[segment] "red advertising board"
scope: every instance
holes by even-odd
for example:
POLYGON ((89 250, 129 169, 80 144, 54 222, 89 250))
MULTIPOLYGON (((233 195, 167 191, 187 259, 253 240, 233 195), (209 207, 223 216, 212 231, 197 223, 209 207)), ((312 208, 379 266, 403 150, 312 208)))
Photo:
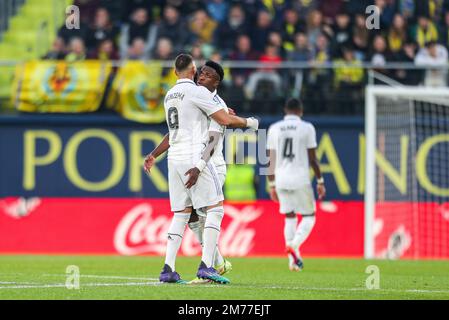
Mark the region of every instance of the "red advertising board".
MULTIPOLYGON (((171 218, 168 199, 74 198, 2 198, 0 202, 0 253, 39 253, 62 254, 106 254, 137 255, 142 254, 165 255, 166 234, 171 218)), ((278 212, 278 204, 264 199, 253 203, 226 204, 219 245, 224 256, 271 255, 284 255, 284 242, 283 235, 284 219, 278 212)), ((363 256, 363 203, 355 201, 318 202, 317 209, 317 220, 314 230, 302 249, 303 255, 344 256, 363 256)), ((201 249, 192 232, 187 228, 180 251, 182 255, 199 255, 201 249)))
POLYGON ((387 258, 391 259, 404 258, 449 258, 449 203, 405 202, 380 202, 376 204, 376 215, 374 223, 375 251, 376 258, 387 258))

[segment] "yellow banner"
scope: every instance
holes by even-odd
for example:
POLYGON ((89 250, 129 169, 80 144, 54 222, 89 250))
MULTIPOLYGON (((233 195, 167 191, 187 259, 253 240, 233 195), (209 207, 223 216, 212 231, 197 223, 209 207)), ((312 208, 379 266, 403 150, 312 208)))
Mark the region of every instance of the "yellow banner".
POLYGON ((163 104, 163 98, 170 87, 174 85, 176 81, 176 77, 172 69, 164 69, 160 63, 156 61, 146 63, 139 61, 128 61, 119 69, 114 81, 108 97, 107 103, 108 107, 115 109, 125 118, 131 120, 143 123, 162 123, 165 119, 165 114, 163 104))
POLYGON ((26 63, 21 67, 16 69, 14 103, 16 108, 21 111, 34 112, 63 112, 71 113, 96 111, 99 107, 103 97, 109 76, 111 72, 111 64, 107 62, 93 61, 87 61, 68 63, 64 61, 31 61, 26 63))

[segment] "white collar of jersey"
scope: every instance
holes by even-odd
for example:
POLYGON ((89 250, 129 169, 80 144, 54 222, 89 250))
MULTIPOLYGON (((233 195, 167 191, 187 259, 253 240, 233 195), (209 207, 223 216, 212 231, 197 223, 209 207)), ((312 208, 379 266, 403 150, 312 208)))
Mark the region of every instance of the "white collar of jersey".
POLYGON ((215 95, 213 96, 217 95, 217 90, 216 88, 212 94, 215 95))
POLYGON ((179 79, 176 81, 176 85, 177 84, 181 83, 186 82, 190 83, 195 84, 193 80, 186 78, 181 78, 183 79, 179 79))
POLYGON ((286 115, 284 116, 284 120, 301 120, 301 118, 300 117, 296 115, 293 115, 289 114, 291 115, 286 115))

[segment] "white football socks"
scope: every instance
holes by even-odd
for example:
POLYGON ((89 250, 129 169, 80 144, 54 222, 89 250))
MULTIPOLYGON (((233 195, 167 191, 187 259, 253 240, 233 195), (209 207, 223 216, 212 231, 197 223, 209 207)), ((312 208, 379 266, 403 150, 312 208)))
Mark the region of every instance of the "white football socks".
MULTIPOLYGON (((199 220, 195 222, 189 222, 188 225, 189 227, 195 235, 202 247, 203 245, 203 234, 206 218, 207 217, 199 216, 199 220)), ((217 246, 214 258, 214 266, 220 265, 224 263, 224 259, 219 250, 218 245, 217 246)))
MULTIPOLYGON (((292 242, 294 238, 297 225, 297 217, 296 215, 293 217, 285 217, 284 232, 284 237, 286 246, 292 246, 292 242)), ((289 264, 293 263, 293 259, 290 254, 289 257, 289 264)))
POLYGON ((201 246, 203 245, 203 231, 205 219, 205 217, 199 217, 200 220, 194 222, 189 222, 188 225, 196 237, 201 246), (201 220, 202 218, 203 220, 202 222, 201 220))
POLYGON ((292 243, 295 249, 299 248, 305 241, 307 239, 311 232, 314 226, 315 222, 315 217, 314 215, 312 216, 303 216, 301 221, 297 228, 296 232, 293 239, 292 243))
POLYGON ((172 219, 170 226, 168 230, 168 236, 166 252, 165 264, 169 265, 173 272, 175 270, 175 264, 176 256, 180 247, 185 229, 190 217, 190 213, 175 213, 172 219))
POLYGON ((221 224, 224 214, 224 210, 222 206, 208 209, 205 223, 203 235, 203 245, 202 260, 208 268, 213 266, 214 255, 217 248, 218 239, 220 232, 221 224))
POLYGON ((291 243, 294 238, 297 225, 297 216, 293 217, 294 218, 285 217, 284 231, 284 235, 285 243, 287 246, 291 245, 291 243))

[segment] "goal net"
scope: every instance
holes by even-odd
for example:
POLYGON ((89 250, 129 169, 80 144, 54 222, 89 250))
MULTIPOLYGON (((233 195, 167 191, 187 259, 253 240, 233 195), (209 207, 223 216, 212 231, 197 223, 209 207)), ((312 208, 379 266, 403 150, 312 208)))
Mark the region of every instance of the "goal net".
POLYGON ((449 258, 449 88, 407 87, 367 86, 366 91, 365 128, 366 142, 365 181, 365 257, 394 259, 403 258, 449 258))

